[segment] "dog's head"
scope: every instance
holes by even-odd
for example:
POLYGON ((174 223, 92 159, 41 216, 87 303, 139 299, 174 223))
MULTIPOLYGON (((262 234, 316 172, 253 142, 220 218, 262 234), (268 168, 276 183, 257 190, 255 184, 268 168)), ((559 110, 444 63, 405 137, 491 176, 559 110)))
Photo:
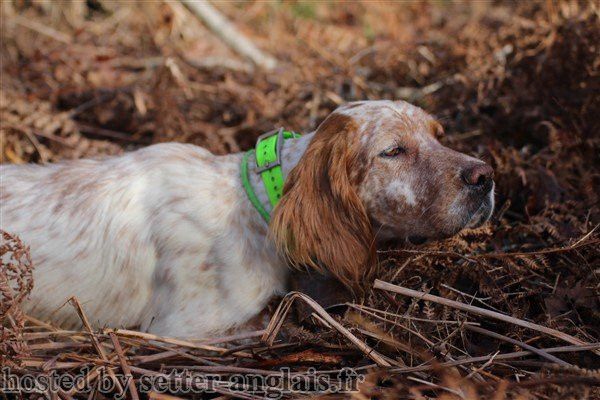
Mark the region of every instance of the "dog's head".
POLYGON ((276 242, 294 265, 307 264, 321 270, 327 269, 348 285, 357 284, 375 261, 375 241, 383 239, 397 239, 418 242, 452 236, 465 227, 477 227, 489 219, 494 207, 492 168, 480 160, 452 150, 440 144, 436 138, 442 133, 442 126, 421 109, 401 101, 365 101, 348 104, 337 109, 319 126, 305 153, 286 181, 283 198, 275 210, 271 224, 271 230, 276 242))

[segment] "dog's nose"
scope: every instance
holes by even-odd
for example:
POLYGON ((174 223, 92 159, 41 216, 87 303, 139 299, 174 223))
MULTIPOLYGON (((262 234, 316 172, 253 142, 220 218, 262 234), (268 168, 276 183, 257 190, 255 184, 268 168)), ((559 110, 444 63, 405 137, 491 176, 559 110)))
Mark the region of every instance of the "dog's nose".
POLYGON ((464 182, 470 187, 477 189, 483 189, 488 190, 491 188, 493 176, 493 171, 492 167, 487 164, 483 163, 478 163, 469 166, 463 170, 461 175, 464 182))

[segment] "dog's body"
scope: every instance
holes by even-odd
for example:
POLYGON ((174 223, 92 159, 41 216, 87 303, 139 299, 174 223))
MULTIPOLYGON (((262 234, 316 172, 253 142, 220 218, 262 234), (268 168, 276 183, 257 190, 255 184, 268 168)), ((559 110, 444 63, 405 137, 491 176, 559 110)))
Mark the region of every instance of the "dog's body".
POLYGON ((330 116, 315 133, 286 141, 282 151, 282 169, 287 179, 284 197, 275 210, 271 210, 259 175, 250 162, 250 181, 261 202, 274 214, 271 229, 249 202, 240 179, 241 154, 216 156, 203 149, 185 144, 159 144, 118 157, 98 161, 82 160, 47 166, 1 166, 0 228, 20 236, 32 251, 35 286, 25 310, 68 327, 80 322, 74 313, 63 305, 68 298, 76 295, 95 326, 138 327, 162 335, 198 338, 216 334, 242 324, 258 313, 275 293, 285 293, 288 261, 328 268, 342 281, 352 282, 364 275, 372 256, 377 231, 384 238, 437 238, 452 235, 462 228, 483 223, 494 208, 490 169, 479 161, 441 146, 430 132, 440 128, 424 111, 401 102, 367 102, 350 104, 330 116), (388 147, 391 132, 406 141, 401 161, 388 147), (430 157, 429 153, 450 159, 448 168, 430 157), (434 187, 443 179, 451 180, 451 187, 443 191, 434 187), (429 168, 421 180, 412 169, 429 168), (455 176, 469 183, 458 184, 455 176))
POLYGON ((286 266, 273 245, 266 240, 267 226, 247 199, 240 182, 240 155, 216 157, 200 147, 184 144, 169 143, 151 146, 119 157, 98 161, 77 161, 48 166, 2 166, 2 229, 18 233, 31 248, 35 270, 35 287, 26 305, 30 313, 51 318, 63 326, 78 324, 78 318, 69 307, 61 307, 70 296, 76 296, 95 324, 114 326, 140 326, 158 334, 201 337, 244 321, 259 312, 272 295, 285 289, 286 266))

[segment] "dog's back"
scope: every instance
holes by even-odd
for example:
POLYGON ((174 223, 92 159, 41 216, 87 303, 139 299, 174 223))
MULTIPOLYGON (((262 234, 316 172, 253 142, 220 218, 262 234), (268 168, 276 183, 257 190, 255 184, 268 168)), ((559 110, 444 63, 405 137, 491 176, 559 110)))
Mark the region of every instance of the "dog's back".
MULTIPOLYGON (((28 312, 51 319, 66 326, 79 322, 70 307, 61 307, 69 296, 77 296, 96 323, 116 326, 142 322, 156 284, 156 268, 166 236, 171 241, 181 240, 178 230, 185 229, 185 221, 169 222, 174 218, 173 214, 190 205, 186 201, 193 201, 194 193, 215 185, 214 169, 204 169, 207 173, 198 175, 215 157, 205 150, 191 145, 163 144, 104 160, 81 160, 43 166, 35 165, 0 165, 0 228, 17 235, 31 248, 34 267, 35 288, 26 306, 28 312), (186 179, 193 179, 193 185, 186 185, 186 179)), ((210 227, 211 221, 207 217, 204 226, 210 227)), ((196 207, 201 211, 202 205, 196 207)))

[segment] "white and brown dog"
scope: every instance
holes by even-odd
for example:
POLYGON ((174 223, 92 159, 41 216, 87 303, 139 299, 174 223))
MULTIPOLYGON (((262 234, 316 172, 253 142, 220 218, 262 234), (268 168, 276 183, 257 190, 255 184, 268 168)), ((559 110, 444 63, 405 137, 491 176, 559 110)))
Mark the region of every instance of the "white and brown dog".
MULTIPOLYGON (((492 168, 481 161, 442 146, 435 137, 443 128, 421 109, 400 101, 368 101, 350 103, 335 110, 315 131, 300 138, 286 140, 282 150, 282 169, 286 179, 284 196, 272 212, 270 227, 261 217, 246 196, 240 177, 241 153, 218 157, 194 145, 173 143, 155 145, 117 157, 100 160, 81 160, 49 165, 3 165, 0 170, 1 185, 0 228, 18 235, 30 247, 34 265, 35 287, 24 308, 31 314, 70 327, 80 322, 72 311, 62 305, 70 296, 77 296, 95 326, 138 327, 158 334, 182 337, 207 337, 241 325, 260 312, 272 295, 284 293, 290 263, 325 269, 348 285, 356 285, 375 262, 375 246, 378 241, 390 239, 422 240, 449 237, 464 228, 479 226, 489 218, 494 206, 492 168)), ((269 209, 267 197, 260 177, 250 162, 250 181, 261 202, 269 209)))

